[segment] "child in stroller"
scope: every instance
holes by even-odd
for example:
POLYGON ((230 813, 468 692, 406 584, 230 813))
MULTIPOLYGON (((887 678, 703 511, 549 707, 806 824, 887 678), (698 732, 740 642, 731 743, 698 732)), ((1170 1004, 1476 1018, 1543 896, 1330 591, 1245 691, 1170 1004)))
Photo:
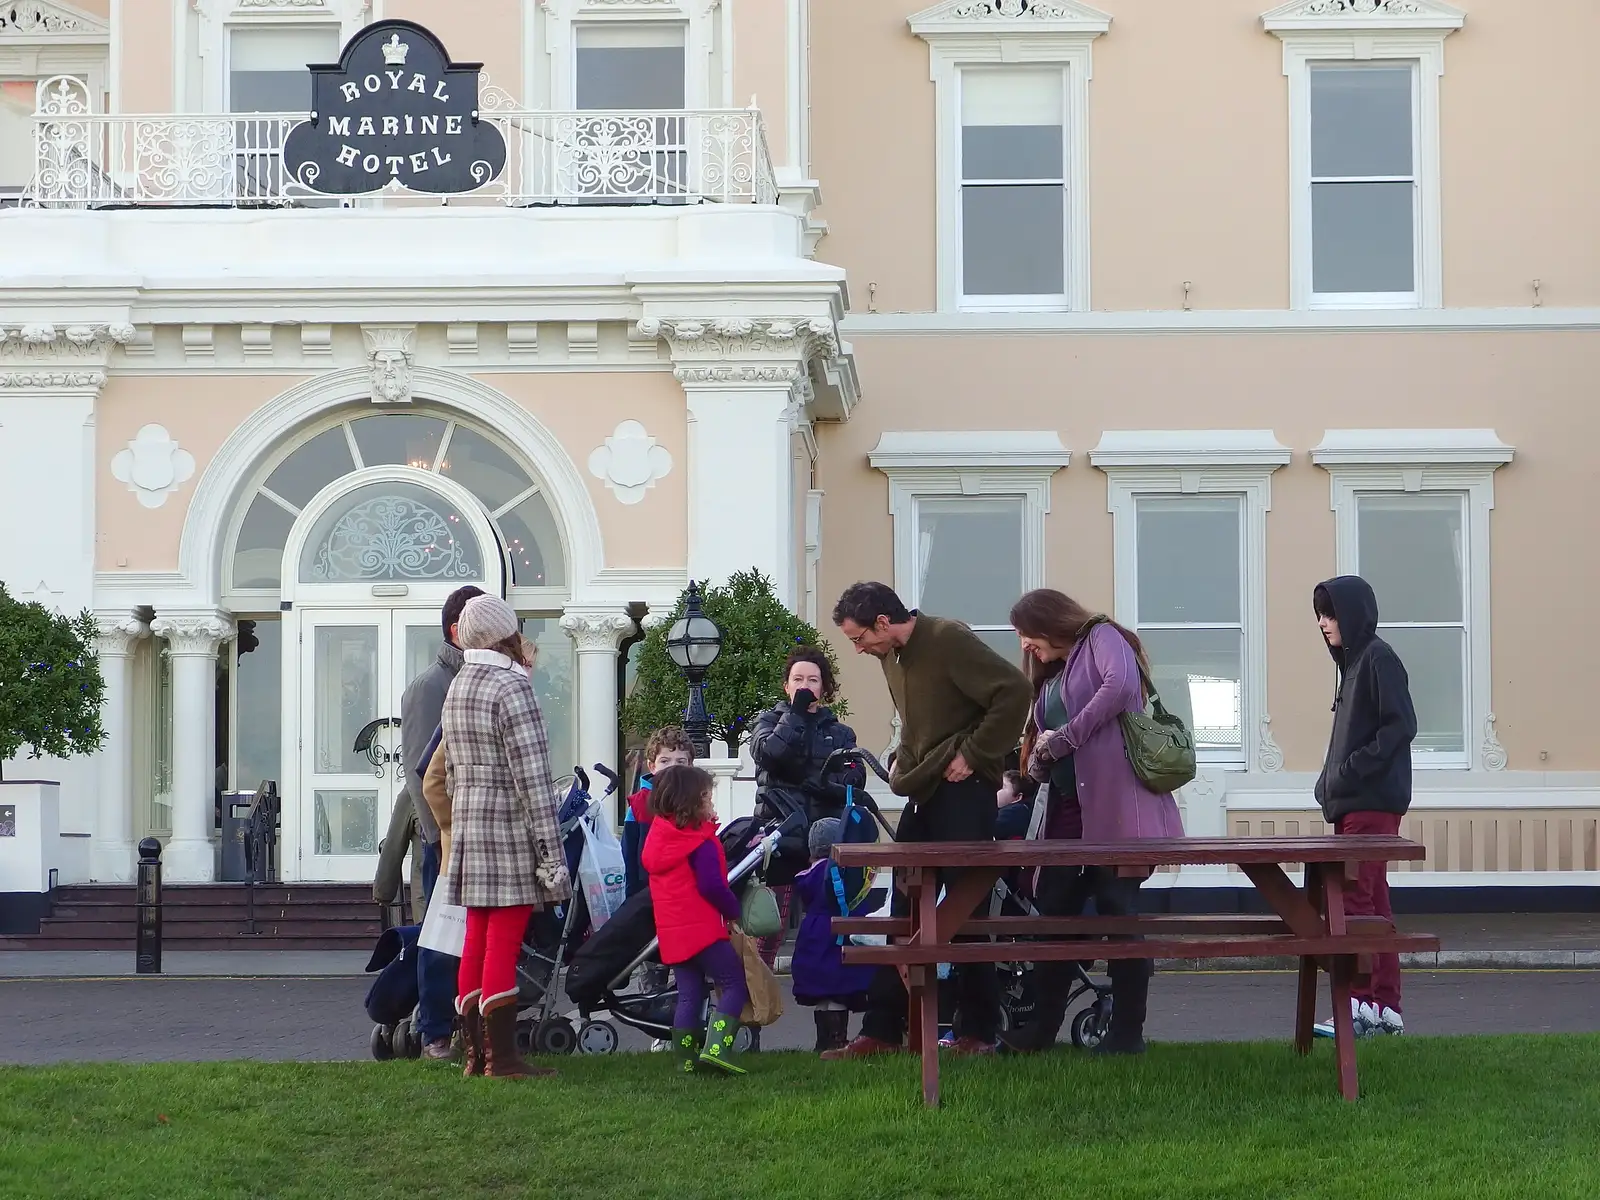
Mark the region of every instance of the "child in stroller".
MULTIPOLYGON (((638 966, 660 962, 649 889, 631 896, 617 913, 575 952, 566 975, 567 996, 577 1007, 582 1023, 577 1036, 577 1048, 587 1053, 609 1053, 617 1048, 618 1024, 641 1031, 654 1039, 666 1040, 670 1035, 678 997, 676 988, 665 982, 642 990, 634 983, 638 966)), ((803 829, 803 818, 796 813, 783 821, 759 826, 753 818, 738 818, 719 830, 718 837, 730 866, 727 881, 737 895, 752 880, 778 886, 790 882, 807 863, 786 849, 803 829)), ((734 1047, 740 1053, 760 1049, 760 1030, 742 1026, 734 1047)))

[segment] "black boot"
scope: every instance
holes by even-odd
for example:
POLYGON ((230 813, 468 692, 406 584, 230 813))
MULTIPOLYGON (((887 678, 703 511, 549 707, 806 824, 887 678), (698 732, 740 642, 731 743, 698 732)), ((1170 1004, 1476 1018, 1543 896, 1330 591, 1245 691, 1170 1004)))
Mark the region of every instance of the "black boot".
POLYGON ((1018 1030, 1002 1032, 999 1037, 1004 1048, 1012 1052, 1031 1053, 1047 1050, 1055 1045, 1066 1016, 1074 966, 1072 962, 1052 961, 1038 964, 1034 970, 1035 1004, 1033 1019, 1018 1030))
POLYGON ((817 1036, 815 1052, 819 1054, 842 1048, 848 1044, 848 1033, 849 1011, 845 1009, 816 1009, 814 1014, 817 1036))
POLYGON ((1112 1008, 1109 1033, 1095 1049, 1096 1054, 1113 1055, 1138 1055, 1144 1053, 1143 1027, 1146 1019, 1149 984, 1154 971, 1153 960, 1123 960, 1113 961, 1108 968, 1112 986, 1112 1008))

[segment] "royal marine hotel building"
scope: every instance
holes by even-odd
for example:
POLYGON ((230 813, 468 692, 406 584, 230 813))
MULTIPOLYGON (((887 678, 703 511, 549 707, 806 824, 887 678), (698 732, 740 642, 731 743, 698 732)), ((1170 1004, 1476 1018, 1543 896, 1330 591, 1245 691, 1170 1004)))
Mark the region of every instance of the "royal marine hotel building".
MULTIPOLYGON (((1586 685, 1598 674, 1595 453, 1600 444, 1600 154, 1587 115, 1600 109, 1600 7, 1587 0, 1097 0, 271 0, 0 0, 0 575, 14 594, 100 618, 108 742, 90 760, 9 763, 6 777, 59 779, 58 881, 130 879, 140 838, 161 837, 167 880, 214 878, 216 794, 277 779, 283 799, 282 875, 289 880, 369 880, 398 781, 353 745, 364 728, 382 760, 404 684, 436 651, 440 600, 463 582, 506 592, 541 647, 539 685, 559 763, 613 761, 629 640, 695 580, 759 566, 796 610, 824 628, 841 587, 874 576, 1014 653, 1007 608, 1025 588, 1056 585, 1141 631, 1165 696, 1198 730, 1203 770, 1181 799, 1192 834, 1322 831, 1309 794, 1327 737, 1335 675, 1310 613, 1315 582, 1357 570, 1376 585, 1387 636, 1408 664, 1421 726, 1410 833, 1430 851, 1407 885, 1600 885, 1600 761, 1586 685)), ((864 744, 883 748, 895 732, 877 666, 849 655, 844 681, 864 744)))

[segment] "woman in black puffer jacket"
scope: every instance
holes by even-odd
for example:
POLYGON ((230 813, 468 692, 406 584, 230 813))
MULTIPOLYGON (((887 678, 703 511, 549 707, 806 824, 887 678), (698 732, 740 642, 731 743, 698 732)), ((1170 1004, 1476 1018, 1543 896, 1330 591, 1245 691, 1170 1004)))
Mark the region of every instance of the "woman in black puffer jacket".
MULTIPOLYGON (((784 689, 788 699, 757 715, 749 745, 757 772, 756 816, 759 821, 782 819, 797 811, 804 814, 808 825, 824 817, 837 817, 843 810, 846 785, 864 786, 866 773, 859 763, 836 764, 824 778, 823 767, 829 756, 837 750, 856 748, 856 734, 824 705, 834 697, 836 685, 827 656, 817 647, 800 647, 790 653, 785 668, 784 689)), ((770 966, 784 937, 781 933, 761 941, 762 956, 770 966)), ((787 927, 790 888, 774 888, 787 927)))

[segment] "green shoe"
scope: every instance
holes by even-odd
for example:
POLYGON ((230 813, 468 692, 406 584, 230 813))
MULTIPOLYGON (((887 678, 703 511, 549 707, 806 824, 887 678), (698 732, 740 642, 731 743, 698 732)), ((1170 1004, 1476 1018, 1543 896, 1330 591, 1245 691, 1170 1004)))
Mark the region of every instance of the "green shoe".
POLYGON ((693 1029, 674 1028, 670 1035, 670 1046, 672 1051, 678 1058, 678 1070, 683 1073, 694 1073, 696 1060, 701 1048, 701 1038, 699 1032, 693 1029))
POLYGON ((745 1075, 747 1071, 736 1061, 739 1056, 734 1047, 740 1024, 737 1018, 718 1012, 712 1015, 708 1024, 704 1049, 699 1052, 698 1063, 731 1075, 745 1075))

